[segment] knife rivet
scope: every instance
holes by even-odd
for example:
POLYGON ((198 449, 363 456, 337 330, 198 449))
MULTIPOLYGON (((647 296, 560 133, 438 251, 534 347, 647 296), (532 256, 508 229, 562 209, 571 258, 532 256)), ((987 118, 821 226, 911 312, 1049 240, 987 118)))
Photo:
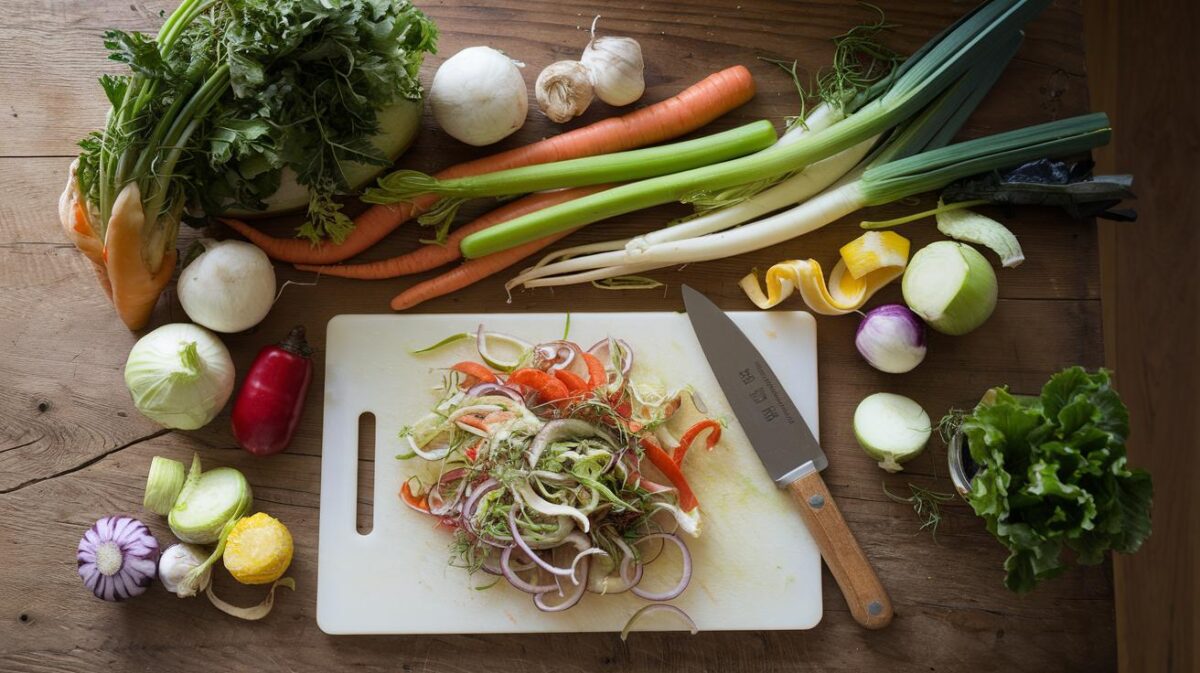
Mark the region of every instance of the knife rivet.
POLYGON ((873 601, 867 605, 869 615, 874 616, 878 616, 882 611, 882 606, 880 602, 876 601, 873 601))
POLYGON ((817 494, 810 497, 809 502, 810 506, 815 509, 819 509, 823 507, 825 500, 822 495, 817 494))

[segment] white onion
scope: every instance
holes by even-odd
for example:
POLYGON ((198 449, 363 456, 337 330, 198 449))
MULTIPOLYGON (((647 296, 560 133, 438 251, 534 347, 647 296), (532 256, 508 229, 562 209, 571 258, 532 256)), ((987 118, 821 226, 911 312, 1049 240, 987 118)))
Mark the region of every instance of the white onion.
POLYGON ((204 238, 205 251, 182 271, 178 284, 178 295, 183 308, 188 317, 198 324, 218 332, 229 333, 241 332, 259 323, 266 316, 274 302, 276 290, 276 281, 273 267, 267 255, 255 245, 241 241, 231 240, 219 242, 204 238))

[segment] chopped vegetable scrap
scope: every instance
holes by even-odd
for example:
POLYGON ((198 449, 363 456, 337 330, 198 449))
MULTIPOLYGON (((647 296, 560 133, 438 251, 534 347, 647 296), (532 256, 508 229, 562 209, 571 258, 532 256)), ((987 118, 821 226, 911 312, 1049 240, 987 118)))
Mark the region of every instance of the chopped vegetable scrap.
MULTIPOLYGON (((702 413, 687 390, 668 390, 633 377, 634 350, 621 339, 605 339, 585 350, 572 341, 559 340, 533 345, 511 336, 484 331, 482 325, 475 337, 481 361, 456 362, 447 369, 434 410, 401 432, 402 459, 419 457, 429 464, 427 482, 414 474, 401 488, 400 499, 414 510, 437 519, 454 534, 454 564, 504 577, 513 587, 530 594, 539 610, 560 611, 576 605, 587 591, 604 594, 628 591, 650 601, 668 601, 682 594, 691 579, 691 557, 677 531, 699 536, 701 523, 699 501, 684 473, 684 457, 698 444, 711 451, 721 441, 722 423, 702 413), (678 549, 681 567, 679 580, 670 588, 651 590, 641 583, 646 566, 662 555, 665 542, 678 549), (492 351, 502 344, 518 355, 509 359, 492 351)), ((463 333, 416 352, 426 353, 473 336, 463 333)))

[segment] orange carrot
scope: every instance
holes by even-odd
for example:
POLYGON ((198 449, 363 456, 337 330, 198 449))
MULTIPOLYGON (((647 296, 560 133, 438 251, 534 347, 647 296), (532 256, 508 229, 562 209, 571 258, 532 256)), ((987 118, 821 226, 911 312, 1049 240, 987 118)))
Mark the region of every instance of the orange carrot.
MULTIPOLYGON (((518 148, 453 166, 435 174, 440 179, 477 175, 513 168, 627 150, 657 143, 685 134, 701 127, 752 98, 756 89, 751 74, 744 66, 738 65, 713 74, 671 98, 619 117, 614 117, 518 148)), ((229 225, 275 259, 291 263, 326 264, 340 262, 369 248, 409 218, 426 210, 436 201, 436 196, 424 195, 411 202, 372 206, 355 219, 355 227, 341 244, 323 243, 315 246, 305 239, 272 237, 245 223, 235 220, 225 220, 229 225)))
POLYGON ((334 277, 362 279, 387 279, 424 272, 462 258, 459 244, 467 235, 523 215, 606 189, 611 185, 597 185, 547 192, 535 193, 503 205, 456 229, 449 235, 445 244, 429 244, 408 253, 388 259, 358 264, 342 265, 313 265, 297 264, 296 268, 302 271, 311 271, 334 277))
POLYGON ((407 289, 393 298, 391 302, 391 309, 398 311, 408 309, 425 301, 459 290, 500 271, 559 240, 575 230, 561 232, 494 254, 466 261, 461 265, 435 278, 421 282, 407 289))
POLYGON ((165 254, 157 271, 151 271, 143 260, 142 251, 145 218, 139 190, 136 182, 130 182, 120 193, 113 206, 113 214, 107 227, 103 254, 112 290, 112 299, 119 316, 130 330, 139 330, 146 325, 161 293, 172 276, 176 262, 177 253, 173 248, 165 254))

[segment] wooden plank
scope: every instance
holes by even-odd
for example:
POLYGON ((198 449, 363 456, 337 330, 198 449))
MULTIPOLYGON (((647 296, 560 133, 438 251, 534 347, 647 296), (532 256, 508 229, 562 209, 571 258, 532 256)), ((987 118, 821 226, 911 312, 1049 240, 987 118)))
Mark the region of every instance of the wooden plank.
POLYGON ((1190 2, 1139 3, 1113 0, 1087 5, 1087 47, 1095 108, 1108 110, 1117 133, 1113 145, 1097 155, 1098 171, 1135 174, 1139 222, 1135 225, 1108 225, 1102 241, 1107 362, 1113 368, 1131 416, 1130 461, 1153 472, 1155 489, 1152 536, 1138 554, 1115 558, 1116 608, 1120 671, 1131 673, 1146 671, 1182 672, 1200 670, 1200 584, 1195 571, 1200 552, 1200 498, 1194 485, 1200 477, 1200 457, 1194 449, 1200 425, 1195 412, 1200 393, 1200 310, 1200 285, 1179 281, 1179 275, 1200 253, 1200 237, 1194 224, 1200 219, 1200 202, 1191 165, 1200 135, 1200 96, 1194 86, 1176 87, 1170 78, 1151 70, 1185 57, 1187 41, 1200 27, 1200 20, 1190 2), (1174 113, 1163 117, 1160 106, 1169 104, 1174 113), (1154 41, 1142 39, 1148 30, 1154 30, 1154 41))
MULTIPOLYGON (((869 669, 1004 671, 1043 665, 1052 670, 1112 670, 1115 661, 1108 566, 1076 570, 1022 598, 1001 587, 1003 552, 963 502, 949 503, 936 541, 922 533, 910 508, 885 497, 883 484, 900 493, 908 481, 947 490, 944 448, 936 441, 900 475, 886 476, 856 447, 849 426, 855 404, 872 391, 887 390, 913 396, 933 414, 970 403, 987 387, 1004 382, 1021 391, 1035 390, 1050 372, 1070 363, 1100 364, 1100 333, 1095 230, 1047 210, 1025 212, 1010 221, 1030 259, 1021 269, 1001 271, 1001 306, 986 327, 962 339, 932 335, 928 362, 905 378, 877 373, 862 362, 852 347, 854 318, 819 319, 823 441, 833 464, 824 476, 896 603, 897 619, 885 632, 869 634, 854 624, 828 575, 824 580, 826 618, 814 632, 677 636, 638 633, 624 646, 610 636, 456 636, 433 638, 332 638, 319 633, 314 616, 324 323, 339 312, 379 312, 408 280, 361 283, 324 278, 314 287, 289 287, 264 324, 226 339, 241 372, 260 346, 279 339, 294 322, 306 321, 319 354, 307 412, 289 452, 264 462, 232 447, 227 411, 199 433, 162 433, 133 409, 119 372, 134 338, 117 321, 79 254, 62 242, 53 208, 75 138, 103 119, 103 103, 93 79, 105 67, 96 36, 105 27, 151 30, 168 2, 29 0, 0 5, 0 91, 21 91, 0 106, 0 208, 0 416, 0 543, 15 562, 0 563, 0 604, 9 609, 0 625, 0 669, 45 671, 104 666, 118 670, 210 670, 214 659, 233 670, 323 670, 356 666, 414 671, 499 670, 859 671, 869 669), (258 506, 284 519, 295 534, 297 592, 283 594, 270 620, 247 628, 197 600, 181 602, 158 588, 129 606, 104 605, 81 590, 67 551, 96 516, 115 511, 138 513, 145 468, 156 453, 184 459, 200 450, 207 465, 228 464, 244 470, 254 485, 258 506)), ((529 81, 545 63, 576 54, 592 14, 604 12, 604 29, 641 39, 649 61, 647 102, 663 98, 717 68, 741 61, 753 70, 760 87, 757 99, 714 125, 724 129, 759 117, 780 118, 793 111, 794 93, 786 77, 754 55, 798 58, 809 67, 829 60, 828 38, 863 19, 863 10, 843 2, 748 2, 660 6, 625 0, 603 3, 506 0, 488 6, 432 5, 427 8, 443 28, 442 53, 425 71, 461 47, 486 42, 526 61, 529 81)), ((523 293, 504 304, 501 276, 426 306, 429 311, 679 310, 678 284, 685 279, 727 308, 749 308, 735 282, 747 271, 789 257, 815 257, 827 265, 857 230, 849 219, 772 250, 658 274, 669 286, 663 291, 616 293, 587 287, 523 293)), ((964 131, 965 137, 1077 113, 1086 109, 1078 4, 1056 4, 1032 26, 1018 59, 964 131)), ((958 4, 885 3, 898 27, 888 42, 909 51, 963 10, 958 4)), ((402 164, 427 170, 472 154, 424 121, 427 130, 402 164)), ((643 232, 684 212, 665 207, 582 232, 570 244, 643 232)), ((374 259, 410 249, 423 232, 409 225, 367 255, 374 259)), ((534 111, 526 128, 497 149, 518 145, 557 131, 534 111)), ((153 324, 186 319, 170 292, 159 305, 153 324)), ((218 587, 232 599, 252 603, 259 595, 220 577, 218 587)), ((904 230, 919 246, 937 237, 927 223, 904 230)), ((914 203, 865 213, 877 219, 912 211, 914 203)), ((311 277, 280 266, 279 280, 309 281, 311 277)), ((599 104, 573 127, 613 113, 599 104)), ((146 516, 161 541, 171 540, 161 520, 146 516)), ((898 300, 898 288, 889 287, 879 301, 898 300)))
MULTIPOLYGON (((719 68, 741 63, 753 69, 761 92, 755 106, 720 120, 716 126, 725 128, 763 116, 779 119, 795 112, 795 94, 790 80, 774 66, 755 59, 758 55, 799 60, 812 70, 830 62, 830 38, 871 16, 851 3, 769 1, 734 5, 718 2, 670 7, 656 12, 637 0, 597 3, 580 0, 527 2, 505 1, 482 6, 449 4, 423 7, 441 28, 440 55, 430 58, 423 78, 427 83, 437 63, 462 48, 485 42, 527 63, 525 78, 531 84, 542 67, 562 58, 576 58, 587 40, 586 30, 596 12, 606 15, 601 29, 634 37, 642 43, 648 65, 646 102, 661 99, 719 68)), ((174 0, 121 2, 28 0, 0 3, 0 38, 11 57, 0 74, 0 91, 22 92, 5 98, 0 110, 0 156, 71 155, 80 136, 102 124, 107 104, 94 78, 113 67, 105 61, 100 35, 108 27, 153 32, 159 24, 158 12, 175 6, 174 0)), ((967 129, 968 136, 1075 113, 1087 107, 1079 40, 1063 39, 1080 33, 1081 18, 1074 4, 1051 7, 1030 28, 1022 52, 967 129), (1019 91, 1035 91, 1039 105, 1013 104, 1019 91)), ((887 42, 905 54, 917 48, 938 27, 951 23, 963 9, 948 3, 885 3, 889 18, 898 25, 887 42)), ((555 129, 540 115, 531 99, 531 120, 536 120, 495 149, 525 144, 555 129)), ((435 129, 423 139, 436 139, 440 161, 474 154, 435 129)), ((608 116, 615 110, 598 101, 573 127, 608 116)))

